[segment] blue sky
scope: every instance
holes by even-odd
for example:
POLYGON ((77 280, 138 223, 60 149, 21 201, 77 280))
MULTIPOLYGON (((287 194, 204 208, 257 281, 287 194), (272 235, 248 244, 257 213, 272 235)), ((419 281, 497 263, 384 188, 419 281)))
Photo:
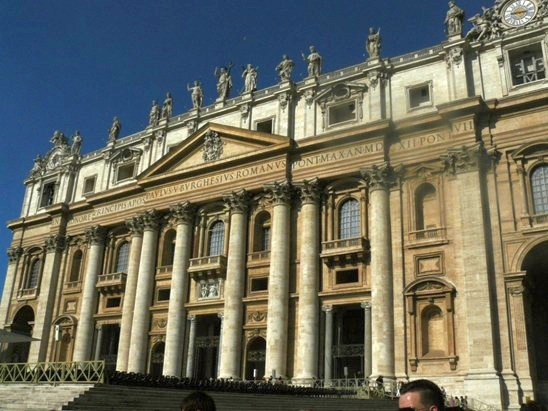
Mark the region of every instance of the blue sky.
MULTIPOLYGON (((204 105, 212 104, 216 96, 214 67, 233 63, 233 94, 242 88, 241 67, 248 63, 259 66, 258 88, 269 87, 277 82, 274 67, 286 53, 297 63, 292 77, 298 81, 305 77, 306 66, 299 56, 314 44, 323 58, 323 72, 358 64, 366 58, 364 43, 369 27, 381 28, 382 44, 381 57, 392 57, 440 43, 445 40, 443 23, 447 9, 447 0, 279 0, 275 1, 119 0, 0 0, 0 115, 2 135, 0 139, 0 189, 3 194, 0 207, 0 223, 19 218, 24 191, 23 181, 28 175, 37 154, 45 154, 51 147, 50 139, 56 129, 70 137, 78 129, 83 137, 82 154, 105 146, 112 117, 118 116, 122 124, 121 137, 137 132, 146 126, 152 99, 163 101, 166 92, 171 92, 174 99, 174 114, 184 113, 192 106, 186 84, 199 79, 204 87, 204 105)), ((12 239, 11 231, 0 226, 0 290, 3 286, 7 263, 6 250, 12 239)), ((464 9, 468 18, 494 3, 489 0, 461 0, 456 3, 464 9)))

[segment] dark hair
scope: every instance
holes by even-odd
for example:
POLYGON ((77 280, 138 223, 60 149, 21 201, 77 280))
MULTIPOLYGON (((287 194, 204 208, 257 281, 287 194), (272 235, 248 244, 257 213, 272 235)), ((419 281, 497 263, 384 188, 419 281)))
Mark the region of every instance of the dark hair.
POLYGON ((424 406, 429 407, 436 405, 439 411, 445 411, 445 401, 444 396, 440 388, 433 382, 429 380, 423 379, 411 381, 402 386, 400 390, 400 396, 408 392, 419 392, 421 400, 424 406))
POLYGON ((216 411, 214 400, 207 394, 201 391, 195 391, 190 394, 183 399, 181 406, 181 411, 216 411))

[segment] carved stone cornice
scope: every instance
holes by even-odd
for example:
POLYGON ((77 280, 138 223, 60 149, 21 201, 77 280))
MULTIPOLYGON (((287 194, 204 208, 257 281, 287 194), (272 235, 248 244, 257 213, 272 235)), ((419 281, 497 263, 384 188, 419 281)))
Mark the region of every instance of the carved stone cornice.
POLYGON ((249 208, 249 204, 250 196, 246 190, 242 189, 242 190, 236 192, 232 192, 232 193, 224 197, 225 204, 232 213, 243 213, 247 212, 249 208))
POLYGON ((453 148, 449 149, 447 154, 442 156, 441 159, 445 166, 446 171, 454 175, 472 171, 477 171, 486 166, 490 166, 496 163, 500 157, 500 153, 494 148, 488 151, 484 148, 483 144, 480 142, 471 147, 463 146, 459 148, 453 148))
POLYGON ((270 197, 271 202, 275 205, 279 205, 281 204, 286 205, 290 204, 293 192, 293 187, 289 182, 285 181, 281 183, 276 182, 264 186, 270 197))
POLYGON ((315 179, 309 181, 305 180, 301 184, 297 184, 302 204, 318 204, 321 196, 320 186, 319 179, 315 178, 315 179))
POLYGON ((158 229, 159 225, 160 219, 159 213, 154 209, 152 209, 140 215, 141 219, 142 219, 143 229, 146 230, 154 230, 158 229))
POLYGON ((396 173, 393 167, 386 163, 379 166, 375 165, 371 167, 365 168, 361 170, 362 176, 367 183, 371 191, 379 189, 387 190, 394 186, 396 182, 396 173))
POLYGON ((11 247, 7 249, 7 253, 9 264, 12 264, 17 262, 20 257, 23 253, 23 249, 20 247, 11 247))
POLYGON ((170 207, 170 219, 174 225, 183 224, 192 224, 194 218, 196 207, 188 201, 184 201, 186 202, 179 203, 175 205, 170 207))
POLYGON ((132 236, 142 236, 144 227, 143 224, 142 217, 140 216, 135 216, 125 221, 125 224, 132 236))
POLYGON ((95 225, 85 231, 86 241, 89 245, 104 245, 106 237, 106 230, 103 226, 95 225))
POLYGON ((46 252, 54 252, 61 251, 65 248, 66 244, 66 238, 63 236, 57 234, 46 238, 45 241, 45 246, 46 252))

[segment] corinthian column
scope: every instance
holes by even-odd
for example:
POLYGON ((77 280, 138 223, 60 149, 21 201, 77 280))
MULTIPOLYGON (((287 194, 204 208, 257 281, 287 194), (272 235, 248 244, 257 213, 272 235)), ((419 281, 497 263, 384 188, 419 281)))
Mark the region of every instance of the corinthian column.
POLYGON ((131 242, 127 276, 123 302, 120 335, 118 348, 116 370, 125 372, 127 370, 133 313, 135 302, 139 264, 143 239, 143 225, 141 217, 134 217, 125 223, 131 233, 131 242))
POLYGON ((40 286, 40 292, 35 320, 35 324, 33 328, 33 337, 38 338, 40 341, 33 341, 30 346, 28 362, 41 362, 45 361, 48 347, 54 305, 55 293, 59 276, 61 259, 61 254, 65 247, 65 237, 59 235, 55 235, 46 239, 46 253, 40 286))
POLYGON ((240 378, 241 360, 241 349, 243 318, 243 308, 242 299, 244 294, 245 274, 246 240, 248 200, 248 194, 244 189, 226 197, 225 201, 230 209, 230 232, 227 265, 227 275, 224 293, 224 315, 221 339, 219 375, 220 378, 240 378))
POLYGON ((102 266, 106 230, 99 226, 95 226, 86 231, 86 236, 89 246, 89 253, 88 262, 86 266, 82 297, 80 303, 80 313, 78 326, 75 340, 74 357, 74 361, 89 361, 91 354, 91 347, 93 339, 93 332, 94 328, 93 319, 95 312, 97 297, 96 282, 102 266))
POLYGON ((320 242, 319 235, 319 222, 320 216, 318 179, 310 182, 304 182, 299 189, 302 203, 301 211, 300 260, 299 294, 298 313, 298 341, 296 371, 295 379, 303 381, 310 381, 318 376, 318 349, 319 315, 318 291, 320 242))
POLYGON ((381 375, 389 379, 395 377, 394 340, 393 285, 393 275, 391 245, 391 235, 389 190, 394 181, 393 169, 385 164, 379 167, 375 166, 361 171, 363 176, 368 182, 370 194, 371 218, 370 240, 371 248, 371 283, 372 363, 372 376, 381 375))
POLYGON ((277 376, 286 377, 288 316, 289 268, 289 251, 290 237, 289 239, 291 187, 289 183, 275 183, 266 187, 271 193, 273 205, 271 251, 268 296, 267 336, 265 369, 267 374, 274 370, 277 376))
POLYGON ((166 335, 166 340, 163 373, 164 375, 181 377, 182 368, 182 359, 184 342, 186 319, 186 312, 184 305, 188 297, 188 269, 191 247, 191 240, 193 224, 194 208, 188 201, 171 207, 171 216, 176 226, 176 236, 173 265, 166 335))
POLYGON ((158 214, 154 209, 142 215, 144 228, 142 249, 140 259, 135 302, 132 325, 130 348, 128 362, 128 372, 144 372, 146 367, 148 334, 150 319, 150 313, 149 309, 151 304, 156 259, 158 228, 158 214))
POLYGON ((10 302, 14 287, 16 274, 17 272, 21 255, 22 255, 23 249, 19 247, 15 247, 13 248, 8 248, 7 252, 8 258, 8 266, 4 285, 2 299, 0 303, 0 328, 3 328, 8 319, 7 320, 7 315, 10 302))

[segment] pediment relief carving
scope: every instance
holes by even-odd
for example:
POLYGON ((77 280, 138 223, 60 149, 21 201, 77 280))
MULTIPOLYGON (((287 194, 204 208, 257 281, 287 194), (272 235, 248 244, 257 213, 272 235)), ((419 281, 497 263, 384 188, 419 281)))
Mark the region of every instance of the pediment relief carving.
POLYGON ((244 157, 256 157, 259 153, 263 155, 270 150, 276 151, 281 149, 290 147, 290 140, 286 137, 229 126, 213 124, 207 124, 170 151, 166 156, 143 173, 139 178, 140 180, 168 175, 172 175, 187 172, 193 172, 200 168, 219 167, 233 161, 241 162, 244 157))

